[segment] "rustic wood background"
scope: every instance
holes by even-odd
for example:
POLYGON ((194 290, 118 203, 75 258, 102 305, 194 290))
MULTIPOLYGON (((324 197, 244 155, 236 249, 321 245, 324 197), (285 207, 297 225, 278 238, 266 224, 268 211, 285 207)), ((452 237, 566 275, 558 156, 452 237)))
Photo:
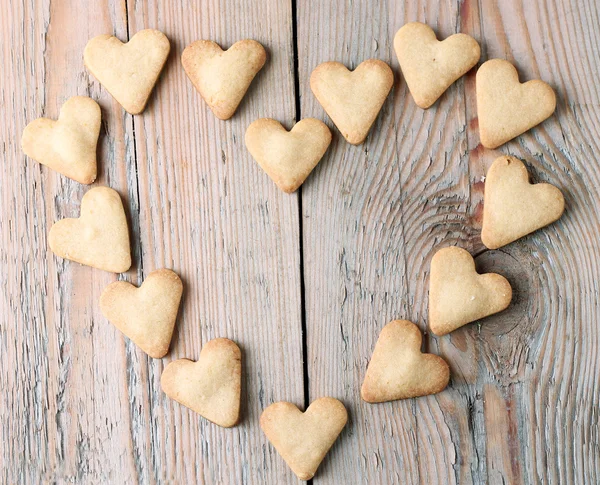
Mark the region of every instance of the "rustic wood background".
POLYGON ((373 0, 369 1, 249 0, 161 1, 1 0, 0 146, 3 159, 0 182, 0 483, 182 483, 191 484, 294 483, 296 479, 259 430, 259 412, 273 401, 288 400, 301 406, 324 394, 342 399, 351 419, 313 481, 320 484, 518 484, 600 484, 600 287, 600 162, 600 3, 595 0, 373 0), (58 259, 48 250, 47 233, 54 220, 77 216, 85 187, 26 159, 20 149, 20 134, 27 123, 40 116, 57 118, 60 106, 72 95, 90 95, 102 106, 98 185, 109 185, 122 193, 129 216, 135 264, 125 278, 139 285, 149 271, 166 266, 181 274, 186 290, 170 354, 163 360, 149 359, 103 318, 98 305, 99 293, 117 276, 58 259), (427 334, 424 348, 441 354, 452 364, 452 384, 438 396, 377 405, 362 403, 358 391, 379 330, 391 319, 408 318, 427 330, 428 261, 438 248, 456 243, 476 254, 479 268, 506 274, 516 291, 510 310, 439 339, 427 334), (515 63, 523 79, 543 78, 558 91, 557 113, 542 126, 493 152, 478 145, 474 71, 451 87, 434 107, 425 111, 414 105, 400 74, 391 41, 398 28, 410 20, 425 21, 444 37, 457 32, 469 33, 482 43, 482 61, 499 56, 515 63), (333 126, 309 90, 309 74, 320 62, 336 60, 352 67, 373 56, 393 65, 397 82, 364 146, 347 145, 335 129, 332 146, 298 194, 283 195, 245 151, 245 127, 259 117, 274 117, 290 128, 297 117, 315 116, 333 126), (479 238, 484 173, 499 152, 525 159, 536 180, 553 182, 565 192, 568 209, 559 223, 498 251, 486 251, 479 238), (203 343, 216 336, 236 339, 245 354, 242 424, 223 430, 167 398, 160 390, 159 375, 172 358, 197 358, 203 343), (109 32, 124 40, 143 28, 159 28, 171 40, 171 55, 144 114, 129 116, 84 68, 81 55, 88 39, 109 32), (186 45, 203 37, 227 47, 241 38, 255 38, 267 48, 270 57, 232 120, 222 123, 211 114, 185 75, 178 59, 186 45))

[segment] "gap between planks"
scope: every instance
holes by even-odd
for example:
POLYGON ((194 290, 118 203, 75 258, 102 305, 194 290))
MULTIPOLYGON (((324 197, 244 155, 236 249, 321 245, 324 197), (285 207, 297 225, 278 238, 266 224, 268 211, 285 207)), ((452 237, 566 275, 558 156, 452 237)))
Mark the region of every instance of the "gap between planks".
MULTIPOLYGON (((299 238, 299 263, 300 285, 301 313, 302 354, 304 412, 310 404, 308 363, 306 306, 305 289, 304 264, 303 227, 302 185, 297 190, 298 204, 299 238)), ((300 81, 299 67, 297 26, 297 0, 291 0, 292 30, 292 48, 294 77, 295 123, 299 122, 301 118, 300 81)), ((130 115, 132 124, 133 150, 136 181, 137 197, 140 201, 137 144, 134 115, 130 115)), ((142 241, 140 237, 136 242, 139 250, 138 272, 140 284, 144 279, 142 241)), ((129 15, 129 0, 125 0, 125 18, 128 43, 131 38, 129 15)), ((138 203, 137 215, 138 221, 140 208, 138 203)), ((314 480, 310 479, 307 484, 312 485, 314 480)))
MULTIPOLYGON (((135 115, 130 114, 132 125, 133 151, 136 183, 136 192, 138 204, 137 205, 137 215, 138 225, 139 227, 140 215, 140 205, 139 203, 140 199, 139 178, 136 135, 135 124, 135 115)), ((140 237, 138 237, 137 243, 139 251, 138 263, 139 265, 137 269, 138 275, 138 283, 142 283, 144 279, 142 242, 141 233, 140 231, 140 237)), ((125 18, 127 38, 127 42, 129 42, 131 38, 129 18, 129 0, 125 0, 125 18)), ((131 214, 132 218, 133 214, 131 214)))
MULTIPOLYGON (((304 402, 304 410, 306 410, 310 404, 308 365, 307 358, 308 354, 307 343, 307 330, 306 309, 305 288, 304 265, 303 224, 302 185, 298 189, 298 209, 299 231, 299 261, 301 308, 302 352, 303 366, 304 402)), ((291 0, 292 29, 294 78, 295 114, 295 123, 301 122, 300 78, 299 73, 298 39, 297 36, 297 7, 296 0, 291 0)), ((313 483, 311 478, 308 483, 313 483)))

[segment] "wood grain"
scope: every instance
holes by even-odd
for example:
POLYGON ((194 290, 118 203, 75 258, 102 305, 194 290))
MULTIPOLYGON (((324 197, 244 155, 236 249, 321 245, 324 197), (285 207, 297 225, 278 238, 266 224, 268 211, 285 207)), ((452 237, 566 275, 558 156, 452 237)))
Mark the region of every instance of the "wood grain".
MULTIPOLYGON (((596 2, 566 2, 550 1, 539 3, 486 1, 480 3, 478 15, 482 21, 475 24, 486 47, 486 58, 504 57, 515 63, 523 80, 541 77, 557 90, 559 101, 555 115, 536 130, 508 144, 502 151, 525 160, 536 181, 547 181, 560 187, 565 194, 568 212, 558 223, 505 249, 505 258, 515 262, 498 260, 495 268, 505 265, 524 274, 515 280, 524 294, 510 314, 496 321, 501 328, 483 326, 477 344, 486 370, 477 380, 484 400, 484 413, 490 399, 507 411, 506 424, 511 440, 501 441, 499 427, 490 426, 486 440, 488 448, 493 443, 498 453, 487 457, 485 464, 489 483, 508 483, 513 475, 529 483, 598 483, 600 470, 598 411, 600 403, 598 345, 600 339, 596 298, 597 287, 599 237, 597 160, 595 156, 598 110, 598 88, 588 89, 586 77, 600 69, 600 60, 587 46, 590 30, 600 12, 596 2)), ((477 151, 471 163, 488 168, 496 154, 477 151)))
MULTIPOLYGON (((459 418, 446 425, 448 406, 452 406, 460 417, 463 399, 451 390, 440 396, 372 406, 361 401, 358 393, 378 332, 392 319, 408 318, 425 329, 427 308, 422 299, 427 287, 423 276, 427 271, 431 249, 466 237, 461 231, 467 221, 468 190, 463 81, 451 87, 434 108, 426 111, 416 107, 400 77, 392 45, 394 32, 408 20, 425 20, 443 36, 456 32, 457 8, 431 1, 415 9, 394 8, 394 2, 373 2, 368 6, 356 2, 350 10, 343 2, 332 2, 333 8, 299 10, 299 38, 308 35, 308 27, 325 31, 328 19, 345 19, 320 46, 300 52, 301 87, 314 67, 322 62, 335 59, 353 68, 367 58, 379 58, 391 64, 396 74, 396 84, 365 144, 354 148, 344 143, 338 134, 329 155, 303 190, 303 208, 310 398, 329 392, 349 403, 351 422, 315 483, 351 482, 357 476, 360 483, 442 483, 456 480, 455 465, 459 459, 469 460, 470 452, 459 429, 459 418), (371 22, 362 21, 369 14, 371 22)), ((303 92, 302 116, 324 116, 309 90, 303 92)), ((436 342, 429 339, 427 346, 437 351, 436 342)))
POLYGON ((32 483, 59 481, 93 481, 132 480, 136 471, 131 467, 125 354, 115 343, 114 331, 101 316, 96 303, 102 288, 114 279, 113 275, 57 259, 48 249, 46 233, 55 220, 79 215, 79 200, 88 189, 25 158, 20 149, 20 134, 28 122, 40 116, 57 117, 61 105, 72 95, 90 95, 100 103, 103 116, 98 185, 109 185, 120 192, 130 217, 133 238, 138 231, 135 170, 126 162, 133 154, 131 120, 96 83, 90 82, 82 61, 82 53, 87 40, 98 33, 112 32, 126 38, 126 15, 123 4, 96 2, 87 6, 75 1, 56 2, 33 1, 24 3, 8 2, 12 14, 3 16, 3 59, 6 69, 2 86, 2 104, 7 113, 2 129, 4 159, 2 179, 2 273, 6 279, 2 317, 2 374, 3 404, 0 408, 2 435, 0 454, 4 461, 1 481, 5 483, 32 483))
POLYGON ((232 429, 220 429, 166 398, 158 385, 163 362, 139 359, 138 368, 143 380, 130 388, 129 401, 145 403, 145 412, 138 417, 133 438, 140 448, 138 464, 146 477, 160 482, 211 483, 272 483, 291 480, 292 474, 262 435, 257 421, 262 410, 274 401, 287 400, 303 403, 298 196, 282 194, 249 155, 244 145, 245 128, 257 118, 269 116, 291 126, 294 117, 291 6, 280 2, 254 0, 239 6, 232 2, 214 1, 200 5, 172 2, 128 3, 130 33, 150 27, 163 31, 171 41, 172 51, 166 69, 144 116, 135 118, 137 164, 140 193, 140 241, 144 274, 161 266, 173 267, 182 277, 186 285, 185 301, 171 353, 165 361, 183 357, 197 359, 202 343, 219 336, 234 339, 243 351, 245 392, 242 424, 232 429), (225 48, 244 38, 253 38, 266 46, 270 58, 253 83, 233 120, 219 121, 206 106, 181 68, 180 57, 186 45, 198 39, 211 39, 225 48), (267 30, 260 27, 263 22, 273 27, 267 30))
POLYGON ((399 78, 366 144, 356 148, 343 143, 338 135, 327 157, 303 187, 303 221, 310 400, 326 393, 345 400, 350 408, 351 421, 314 483, 596 483, 600 466, 597 413, 598 404, 597 307, 595 303, 598 243, 597 186, 591 145, 582 139, 597 137, 597 88, 589 89, 586 78, 599 70, 598 58, 583 46, 598 43, 589 33, 599 8, 591 1, 577 8, 575 2, 464 1, 459 4, 422 1, 414 4, 381 1, 348 4, 334 1, 319 6, 298 3, 298 39, 320 32, 319 44, 298 43, 303 117, 325 115, 307 87, 310 71, 321 62, 337 59, 352 68, 371 56, 391 63, 399 78), (440 339, 428 336, 424 349, 442 353, 451 363, 453 374, 450 388, 436 397, 373 406, 359 401, 358 390, 378 332, 390 319, 409 318, 426 330, 429 259, 439 247, 459 244, 477 254, 480 270, 503 272, 515 287, 515 300, 509 311, 440 339), (402 80, 391 44, 395 31, 407 21, 426 21, 442 37, 461 31, 475 36, 483 45, 483 58, 502 57, 514 61, 525 79, 540 77, 556 87, 562 102, 555 117, 537 129, 494 152, 479 147, 473 72, 452 86, 429 111, 416 108, 402 80), (512 153, 528 162, 536 179, 554 183, 565 190, 570 211, 558 224, 499 251, 484 251, 479 236, 483 189, 482 177, 498 153, 512 153), (576 8, 581 15, 569 15, 576 8))
POLYGON ((290 125, 294 110, 290 5, 253 1, 240 10, 219 1, 196 7, 115 2, 86 4, 70 2, 11 4, 16 24, 4 18, 3 60, 15 74, 2 87, 2 102, 17 126, 2 123, 2 143, 6 161, 2 187, 2 277, 9 290, 3 295, 1 364, 2 386, 0 465, 2 483, 74 482, 79 483, 265 483, 291 479, 292 473, 268 446, 258 427, 259 411, 275 400, 303 401, 301 344, 298 197, 281 195, 248 155, 242 141, 245 127, 258 116, 272 116, 290 125), (22 156, 18 141, 26 123, 42 115, 57 117, 61 103, 74 94, 88 94, 101 103, 103 117, 98 184, 107 184, 120 191, 129 213, 135 266, 127 277, 138 285, 152 269, 165 266, 179 272, 186 286, 184 301, 170 354, 165 361, 151 360, 101 317, 97 303, 101 291, 115 276, 56 259, 47 249, 46 234, 50 224, 59 218, 77 216, 84 188, 22 156), (162 369, 173 357, 197 358, 203 342, 222 335, 238 341, 244 354, 245 387, 242 424, 233 430, 218 429, 165 397, 158 384, 162 369), (126 113, 84 69, 81 55, 88 39, 100 33, 112 33, 123 40, 144 27, 161 28, 172 41, 172 54, 145 113, 134 118, 126 113), (186 44, 200 38, 211 38, 227 46, 244 37, 254 37, 266 45, 272 57, 231 123, 215 120, 181 70, 178 57, 186 44), (266 20, 277 27, 258 35, 260 22, 266 20))
POLYGON ((600 333, 597 277, 600 272, 600 180, 597 157, 600 147, 600 69, 599 4, 594 0, 485 0, 396 2, 392 0, 305 2, 208 0, 178 2, 7 0, 0 21, 2 62, 0 144, 4 160, 0 182, 0 483, 297 483, 294 476, 257 427, 260 411, 273 402, 286 399, 300 406, 321 396, 341 398, 349 410, 350 422, 320 468, 314 483, 592 484, 600 482, 600 333), (81 197, 88 189, 25 158, 20 149, 20 134, 27 123, 40 116, 56 118, 61 105, 72 95, 90 95, 102 105, 98 185, 109 185, 121 192, 130 223, 135 266, 123 277, 139 285, 150 271, 164 266, 176 270, 185 283, 184 297, 170 353, 164 360, 149 359, 103 318, 97 305, 100 293, 116 276, 56 258, 47 248, 47 233, 54 220, 78 216, 81 197), (438 248, 456 243, 474 253, 479 270, 503 273, 514 287, 514 301, 507 311, 438 339, 426 333, 423 350, 440 353, 451 363, 452 378, 449 388, 437 396, 377 405, 362 403, 358 392, 379 330, 392 319, 407 318, 427 330, 429 259, 438 248), (429 23, 441 37, 466 31, 482 43, 482 61, 499 56, 515 63, 523 80, 541 78, 557 89, 557 114, 537 128, 493 152, 480 147, 475 99, 475 70, 454 84, 429 111, 416 108, 402 78, 391 43, 396 30, 412 19, 429 23), (558 223, 497 251, 487 251, 479 240, 485 171, 501 152, 523 158, 535 181, 549 181, 564 190, 568 210, 558 223), (215 337, 230 337, 241 345, 244 362, 242 424, 232 429, 219 429, 166 397, 159 388, 160 372, 169 361, 183 357, 196 359, 204 342, 215 337), (124 40, 143 28, 159 28, 171 40, 171 56, 143 115, 129 116, 84 68, 81 53, 92 36, 109 32, 124 40), (309 74, 320 62, 337 60, 353 68, 367 58, 383 59, 393 67, 397 82, 364 146, 346 144, 309 90, 309 74), (297 195, 282 194, 246 152, 243 140, 246 127, 258 117, 273 117, 289 128, 294 124, 296 95, 300 96, 300 115, 326 120, 335 135, 331 148, 297 195), (179 60, 185 45, 204 37, 227 47, 245 37, 264 44, 270 57, 231 121, 216 120, 186 77, 179 60), (303 391, 303 342, 307 351, 308 396, 303 391), (294 19, 297 24, 298 72, 294 72, 294 19), (308 332, 302 336, 303 308, 308 332))

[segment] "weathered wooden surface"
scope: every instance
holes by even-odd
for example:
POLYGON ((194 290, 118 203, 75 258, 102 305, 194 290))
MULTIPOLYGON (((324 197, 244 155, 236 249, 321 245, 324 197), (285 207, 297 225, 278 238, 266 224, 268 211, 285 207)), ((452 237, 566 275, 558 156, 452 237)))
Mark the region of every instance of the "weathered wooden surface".
POLYGON ((592 0, 419 2, 373 1, 281 2, 276 0, 179 2, 0 0, 3 72, 0 86, 2 167, 0 189, 0 483, 294 483, 296 479, 259 431, 258 418, 263 407, 283 398, 299 405, 326 394, 344 400, 352 419, 319 470, 315 483, 507 483, 590 484, 600 482, 600 337, 597 275, 600 271, 599 87, 600 65, 598 24, 600 5, 592 0), (130 219, 135 264, 126 278, 138 284, 150 270, 167 266, 180 273, 187 287, 170 354, 163 360, 149 359, 101 317, 97 303, 100 292, 116 276, 56 259, 47 248, 47 230, 56 219, 76 216, 85 188, 23 157, 18 140, 26 123, 41 115, 55 118, 62 103, 72 95, 92 95, 102 106, 99 183, 120 191, 130 219), (506 274, 516 290, 510 310, 439 339, 426 335, 425 348, 446 356, 453 371, 450 388, 437 396, 380 405, 363 404, 357 392, 379 330, 392 318, 408 318, 427 330, 428 262, 436 249, 457 243, 478 255, 478 267, 506 274), (392 50, 393 34, 410 20, 426 21, 443 37, 462 30, 482 42, 482 60, 499 56, 515 62, 523 79, 539 77, 553 84, 559 95, 558 113, 542 126, 493 152, 478 145, 474 71, 451 87, 434 107, 425 112, 413 105, 392 50), (282 195, 252 160, 242 143, 246 126, 257 117, 274 117, 291 128, 295 117, 293 11, 296 7, 300 114, 330 121, 308 88, 309 72, 322 61, 336 60, 352 67, 373 56, 392 64, 397 82, 366 144, 348 146, 334 128, 333 146, 297 195, 282 195), (498 153, 509 153, 524 159, 536 180, 550 181, 563 189, 568 204, 565 216, 555 225, 498 251, 486 251, 479 238, 483 188, 481 178, 498 153), (178 357, 197 358, 203 342, 220 335, 237 340, 245 353, 242 424, 228 431, 212 425, 162 395, 158 381, 164 365, 178 357), (136 118, 127 114, 83 68, 82 51, 89 37, 110 32, 123 39, 148 26, 162 30, 171 40, 172 52, 146 111, 136 118), (213 39, 226 47, 245 37, 263 42, 270 57, 232 121, 220 122, 209 112, 185 75, 178 60, 185 45, 199 38, 213 39), (306 315, 308 395, 304 395, 302 307, 306 315), (302 302, 301 272, 306 286, 302 302))
POLYGON ((303 222, 310 399, 325 394, 337 395, 348 404, 352 420, 324 465, 316 483, 597 483, 600 478, 598 319, 598 202, 597 163, 593 155, 598 135, 598 89, 588 81, 600 73, 600 59, 588 46, 599 42, 594 23, 600 9, 594 2, 465 1, 461 2, 340 2, 298 3, 298 38, 306 39, 319 33, 317 42, 299 42, 302 116, 325 116, 307 85, 312 68, 332 58, 352 67, 373 56, 391 63, 399 79, 367 143, 352 148, 337 134, 329 154, 303 188, 303 222), (429 260, 437 248, 457 243, 479 255, 478 266, 505 274, 516 289, 515 302, 507 312, 439 339, 428 335, 425 347, 441 353, 450 361, 453 373, 450 388, 436 397, 372 406, 359 400, 358 390, 378 332, 390 319, 409 318, 427 330, 427 296, 429 260), (560 101, 556 116, 539 128, 493 153, 478 146, 474 71, 450 88, 433 108, 424 112, 413 103, 400 75, 391 40, 397 29, 413 19, 428 22, 442 37, 460 31, 472 34, 482 43, 483 60, 499 56, 515 62, 523 78, 542 77, 558 90, 560 101), (569 207, 560 223, 499 251, 485 251, 479 238, 483 184, 480 179, 499 152, 515 154, 527 162, 537 180, 547 180, 564 189, 569 207))
POLYGON ((246 152, 243 141, 244 128, 259 115, 273 116, 288 124, 294 119, 291 5, 255 0, 240 7, 220 2, 176 6, 177 2, 117 2, 81 4, 74 0, 67 2, 12 3, 4 21, 2 106, 8 113, 2 127, 3 164, 2 181, 2 299, 0 483, 34 483, 49 481, 84 483, 272 483, 292 480, 290 469, 269 449, 257 425, 261 410, 275 400, 291 400, 303 405, 298 199, 279 193, 246 152), (184 300, 171 350, 165 360, 152 360, 121 336, 100 314, 97 301, 102 290, 115 276, 57 259, 48 251, 46 235, 52 221, 79 214, 79 200, 87 189, 24 158, 18 144, 24 124, 41 115, 56 117, 61 104, 74 94, 88 94, 101 102, 103 113, 99 184, 107 184, 121 191, 130 217, 135 266, 126 277, 139 284, 150 270, 167 266, 180 273, 185 285, 184 300), (243 424, 231 430, 219 429, 165 397, 158 380, 165 364, 178 357, 197 358, 203 342, 223 335, 239 342, 244 358, 243 424), (109 31, 124 40, 136 31, 148 27, 161 29, 171 39, 172 53, 145 113, 135 118, 126 114, 84 69, 81 55, 88 38, 109 31), (178 61, 184 46, 199 38, 210 38, 227 45, 245 37, 254 37, 270 49, 271 57, 246 98, 239 115, 227 123, 214 119, 187 79, 178 61))

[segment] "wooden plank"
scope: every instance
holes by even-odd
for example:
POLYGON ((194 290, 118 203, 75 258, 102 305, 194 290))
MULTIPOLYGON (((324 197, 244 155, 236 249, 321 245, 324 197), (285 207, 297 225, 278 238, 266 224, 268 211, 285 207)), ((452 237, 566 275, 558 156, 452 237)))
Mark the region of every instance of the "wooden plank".
MULTIPOLYGON (((198 6, 164 2, 90 2, 31 0, 11 3, 0 23, 4 39, 0 51, 6 74, 0 84, 0 102, 8 121, 0 125, 0 142, 5 162, 0 178, 0 420, 0 483, 74 482, 79 483, 288 483, 296 480, 260 432, 257 420, 263 407, 281 398, 303 405, 298 197, 281 195, 246 153, 242 139, 246 126, 257 117, 273 116, 291 127, 294 116, 291 5, 286 3, 207 1, 198 6), (139 284, 152 269, 168 266, 181 273, 187 288, 171 352, 163 362, 149 359, 102 318, 97 305, 100 292, 116 276, 56 259, 48 250, 46 236, 52 221, 77 215, 85 188, 24 158, 18 142, 25 124, 38 116, 56 117, 63 102, 76 93, 99 100, 103 113, 98 184, 119 189, 130 217, 135 263, 127 278, 139 284), (216 428, 162 395, 158 381, 164 364, 176 357, 196 358, 204 341, 224 335, 239 341, 245 356, 243 423, 230 431, 216 428), (147 26, 164 30, 174 49, 145 114, 132 118, 83 69, 82 52, 89 37, 110 31, 122 39, 147 26), (271 57, 233 120, 221 123, 208 111, 180 68, 179 55, 190 41, 208 37, 227 46, 245 36, 263 42, 271 57)), ((322 61, 339 60, 353 67, 369 56, 389 61, 397 74, 396 86, 365 146, 351 147, 335 132, 332 148, 302 188, 302 212, 310 400, 326 394, 343 399, 350 411, 351 421, 318 472, 315 483, 597 483, 600 479, 598 282, 600 247, 598 153, 600 59, 597 54, 599 7, 594 0, 492 1, 451 3, 335 2, 297 2, 301 113, 329 121, 307 86, 311 70, 322 61), (424 349, 442 354, 451 362, 453 375, 449 389, 436 397, 372 406, 360 401, 358 391, 379 330, 392 318, 409 318, 426 329, 429 260, 437 248, 456 243, 476 253, 479 270, 505 273, 516 290, 510 310, 440 339, 426 335, 424 349), (482 41, 483 58, 502 57, 515 62, 524 80, 539 76, 553 84, 559 95, 557 114, 538 129, 493 152, 479 146, 473 72, 453 86, 433 108, 424 112, 414 105, 399 72, 391 42, 397 29, 410 19, 428 22, 443 37, 462 30, 482 41), (486 251, 479 238, 483 186, 482 177, 499 152, 523 158, 537 181, 550 181, 565 190, 568 213, 555 225, 499 251, 486 251)))
POLYGON ((261 409, 276 399, 303 401, 301 342, 297 197, 282 196, 248 156, 243 143, 244 129, 257 115, 269 115, 291 124, 293 108, 290 8, 256 2, 241 10, 217 2, 203 6, 222 15, 219 22, 196 23, 206 13, 177 7, 142 6, 124 3, 35 2, 11 5, 12 15, 3 17, 3 61, 13 75, 2 87, 2 103, 17 126, 2 125, 2 146, 7 160, 1 188, 2 214, 1 274, 7 289, 3 296, 1 335, 2 401, 1 482, 27 483, 57 481, 130 483, 177 482, 222 483, 271 482, 292 474, 267 445, 256 424, 261 409), (165 398, 158 383, 164 362, 149 359, 101 317, 97 304, 100 292, 116 276, 55 259, 47 249, 46 234, 53 220, 78 215, 80 198, 87 189, 29 161, 20 153, 19 135, 27 122, 41 115, 56 117, 61 104, 74 94, 89 94, 100 102, 103 112, 99 182, 120 190, 131 218, 135 266, 129 276, 138 285, 150 270, 163 266, 173 267, 183 278, 187 289, 172 350, 166 361, 180 357, 197 358, 202 343, 213 337, 228 336, 241 343, 245 360, 245 389, 242 424, 233 430, 220 430, 165 398), (212 38, 227 45, 243 37, 254 37, 262 20, 269 19, 279 27, 258 37, 271 52, 271 60, 234 120, 220 123, 208 112, 185 77, 178 60, 184 45, 198 38, 212 38), (146 113, 134 119, 126 114, 84 69, 81 55, 88 38, 101 33, 113 33, 123 40, 145 26, 163 29, 172 40, 173 52, 146 113))
POLYGON ((300 83, 302 90, 302 116, 325 116, 307 87, 310 71, 321 62, 334 59, 353 67, 366 58, 379 57, 397 67, 391 44, 395 31, 408 20, 426 21, 443 37, 460 30, 482 39, 484 58, 505 57, 516 62, 524 78, 543 77, 557 88, 562 101, 555 117, 541 128, 492 153, 478 146, 473 72, 450 89, 433 109, 423 112, 413 104, 401 79, 366 145, 357 148, 346 145, 338 135, 328 156, 303 188, 303 209, 310 399, 326 393, 344 398, 350 406, 351 422, 315 483, 336 483, 356 480, 383 483, 597 483, 599 463, 598 402, 597 312, 596 254, 598 250, 597 182, 592 154, 597 136, 598 92, 586 82, 599 72, 598 59, 583 47, 593 42, 592 22, 599 17, 595 3, 527 2, 489 2, 464 1, 459 10, 432 2, 395 9, 395 2, 372 2, 369 6, 336 1, 318 8, 299 3, 298 30, 301 39, 316 31, 322 34, 315 43, 300 42, 300 83), (392 318, 410 318, 426 330, 428 269, 431 256, 441 245, 458 244, 480 254, 484 249, 479 238, 483 185, 481 177, 500 152, 515 154, 528 162, 538 180, 548 180, 565 189, 570 208, 565 218, 551 228, 499 251, 485 251, 477 260, 481 270, 505 273, 517 289, 511 310, 438 340, 428 337, 424 348, 438 351, 451 362, 453 373, 450 388, 439 396, 399 403, 370 406, 359 401, 358 391, 378 330, 392 318))
MULTIPOLYGON (((310 91, 308 82, 311 71, 322 61, 337 60, 352 68, 368 58, 379 58, 391 64, 396 74, 396 84, 365 145, 350 147, 337 132, 327 156, 303 188, 303 211, 310 400, 326 393, 343 399, 349 407, 351 421, 314 483, 470 483, 468 468, 475 454, 466 432, 468 425, 465 395, 452 388, 440 396, 372 406, 361 401, 359 391, 367 364, 380 329, 394 318, 408 318, 426 329, 426 278, 430 255, 440 244, 467 240, 469 190, 464 101, 464 80, 453 86, 432 109, 424 111, 416 107, 402 81, 392 45, 395 31, 409 20, 427 21, 443 37, 459 30, 459 13, 454 3, 422 2, 417 7, 379 0, 371 3, 333 1, 319 6, 298 2, 298 38, 315 40, 299 43, 302 115, 328 119, 310 91)), ((428 336, 425 347, 437 352, 437 342, 428 336)))
POLYGON ((99 176, 96 185, 109 185, 121 192, 131 219, 134 240, 137 234, 135 173, 127 162, 132 156, 132 133, 130 119, 100 86, 89 77, 83 65, 82 53, 88 38, 101 33, 111 32, 126 39, 126 14, 123 2, 96 2, 86 5, 76 1, 54 2, 43 1, 9 2, 10 12, 2 17, 4 78, 1 96, 7 122, 1 125, 4 160, 1 187, 2 215, 0 219, 2 238, 0 262, 3 284, 1 373, 3 393, 0 420, 2 427, 0 455, 5 463, 0 481, 4 483, 34 483, 56 481, 92 481, 133 480, 126 382, 126 355, 115 343, 114 330, 102 319, 97 304, 101 290, 116 276, 55 258, 48 249, 46 233, 55 220, 79 215, 79 200, 88 188, 67 179, 25 158, 20 149, 21 132, 27 123, 40 116, 57 117, 61 105, 72 95, 89 95, 100 102, 103 115, 103 126, 99 147, 99 176))
MULTIPOLYGON (((489 0, 464 6, 465 11, 475 19, 465 24, 465 31, 473 32, 483 41, 485 59, 500 57, 515 63, 523 81, 535 78, 545 79, 556 89, 559 101, 555 115, 538 128, 495 151, 482 150, 477 146, 475 104, 468 103, 471 182, 484 173, 499 153, 512 154, 524 160, 536 181, 547 181, 560 187, 566 195, 567 211, 558 223, 499 251, 486 253, 478 261, 484 269, 504 270, 517 290, 513 309, 481 326, 481 331, 472 338, 473 350, 480 363, 473 387, 478 401, 476 421, 482 432, 475 436, 476 447, 487 452, 481 458, 480 466, 487 483, 598 483, 600 466, 600 436, 598 421, 600 370, 597 292, 599 222, 597 162, 599 99, 597 85, 588 85, 588 77, 597 78, 600 71, 600 59, 587 45, 597 43, 596 27, 600 12, 597 1, 493 2, 489 0)), ((470 205, 476 221, 481 210, 481 183, 477 202, 470 205)))
POLYGON ((248 154, 244 142, 245 128, 258 117, 274 117, 291 128, 295 115, 292 44, 291 3, 256 0, 241 3, 216 0, 193 5, 176 2, 128 2, 130 33, 149 27, 161 29, 171 41, 172 51, 164 73, 144 116, 135 118, 136 148, 140 196, 140 216, 143 274, 163 266, 171 267, 182 276, 187 289, 172 349, 166 361, 149 361, 137 351, 132 353, 132 365, 140 379, 128 387, 131 406, 139 403, 131 433, 137 451, 136 462, 142 481, 189 483, 277 483, 293 481, 293 474, 269 444, 257 425, 261 411, 274 401, 287 400, 303 404, 298 198, 281 193, 248 154), (241 345, 244 361, 243 422, 233 429, 220 429, 167 398, 160 390, 159 380, 164 364, 180 357, 196 359, 204 342, 216 337, 230 337, 241 345), (244 38, 253 38, 264 44, 270 58, 253 83, 238 112, 229 122, 215 118, 188 80, 179 62, 184 47, 197 39, 212 39, 225 48, 244 38))

